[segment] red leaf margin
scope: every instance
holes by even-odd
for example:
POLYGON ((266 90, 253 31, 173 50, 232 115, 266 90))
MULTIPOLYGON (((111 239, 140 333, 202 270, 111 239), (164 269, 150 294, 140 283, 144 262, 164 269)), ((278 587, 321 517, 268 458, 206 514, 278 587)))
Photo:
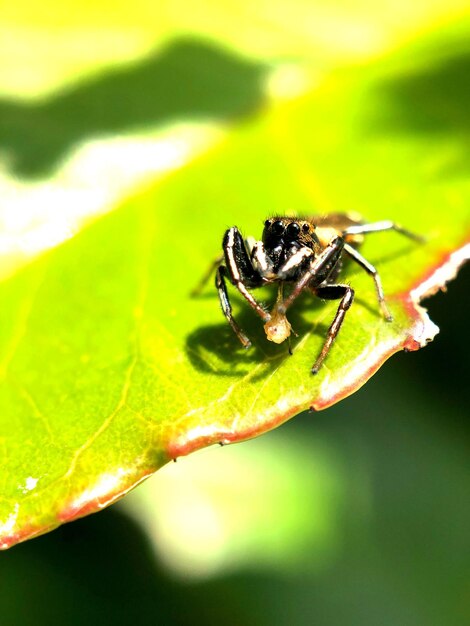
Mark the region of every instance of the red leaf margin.
POLYGON ((232 432, 224 430, 199 435, 197 427, 188 433, 177 436, 168 442, 167 449, 169 457, 175 459, 180 456, 184 456, 212 444, 220 443, 225 444, 238 442, 255 437, 278 426, 297 414, 308 409, 315 411, 326 409, 352 394, 366 383, 388 358, 401 350, 415 351, 425 346, 434 339, 439 330, 429 317, 425 308, 420 305, 421 301, 446 288, 447 283, 455 278, 461 266, 470 259, 470 241, 466 240, 456 251, 442 253, 438 263, 419 279, 410 289, 391 298, 396 301, 401 301, 412 322, 411 330, 405 338, 398 338, 382 345, 380 352, 375 349, 373 363, 365 360, 362 368, 351 371, 350 380, 339 388, 321 388, 320 395, 308 402, 279 411, 279 403, 273 406, 268 413, 263 413, 263 420, 248 429, 232 432))

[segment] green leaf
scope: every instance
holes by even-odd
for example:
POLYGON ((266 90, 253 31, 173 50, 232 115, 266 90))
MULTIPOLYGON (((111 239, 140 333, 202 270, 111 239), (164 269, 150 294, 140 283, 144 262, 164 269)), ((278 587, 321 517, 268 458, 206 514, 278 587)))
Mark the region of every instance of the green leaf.
MULTIPOLYGON (((303 97, 277 106, 231 132, 205 156, 145 190, 59 248, 39 258, 0 286, 0 546, 6 547, 112 503, 170 459, 213 443, 239 441, 262 433, 308 407, 324 408, 353 392, 395 351, 423 346, 437 331, 416 302, 445 283, 468 255, 470 183, 467 174, 468 93, 464 88, 468 58, 461 56, 458 76, 461 87, 453 108, 440 112, 449 123, 443 125, 432 104, 441 96, 440 83, 447 76, 441 65, 416 69, 413 81, 391 62, 323 77, 303 97), (428 239, 420 245, 392 233, 370 235, 361 251, 378 267, 395 321, 388 325, 380 315, 371 278, 354 266, 346 268, 344 279, 352 283, 358 297, 324 366, 316 378, 309 374, 337 305, 305 297, 294 306, 288 316, 297 334, 293 355, 266 340, 261 322, 231 290, 236 318, 252 339, 255 348, 244 352, 224 321, 212 284, 199 299, 188 295, 213 257, 218 254, 224 229, 234 224, 257 238, 267 215, 289 211, 305 214, 357 210, 368 220, 394 219, 428 239), (416 132, 415 107, 422 111, 423 123, 416 132)), ((267 289, 258 295, 271 303, 276 294, 267 289)))

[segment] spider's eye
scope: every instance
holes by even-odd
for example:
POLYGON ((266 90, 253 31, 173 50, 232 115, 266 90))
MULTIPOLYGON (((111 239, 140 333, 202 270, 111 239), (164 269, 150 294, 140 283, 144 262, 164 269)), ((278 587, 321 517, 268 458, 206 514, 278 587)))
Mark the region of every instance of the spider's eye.
POLYGON ((302 226, 302 232, 306 234, 308 233, 310 229, 308 224, 304 223, 302 226))
POLYGON ((271 229, 274 236, 280 236, 284 231, 284 225, 282 221, 275 221, 272 225, 271 229))
POLYGON ((264 225, 266 228, 270 226, 272 221, 272 220, 269 219, 265 221, 264 224, 264 225))
POLYGON ((298 223, 294 222, 293 222, 288 225, 288 226, 286 230, 286 237, 291 240, 295 240, 299 234, 300 232, 300 227, 298 223))

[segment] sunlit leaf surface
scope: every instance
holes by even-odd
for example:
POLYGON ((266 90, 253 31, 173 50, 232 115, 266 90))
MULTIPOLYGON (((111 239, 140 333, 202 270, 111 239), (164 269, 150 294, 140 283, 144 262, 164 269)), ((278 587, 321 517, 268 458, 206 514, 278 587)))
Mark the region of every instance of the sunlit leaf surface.
MULTIPOLYGON (((309 93, 247 121, 208 154, 126 201, 123 206, 5 281, 0 288, 0 540, 3 548, 108 505, 170 459, 213 443, 239 441, 271 429, 303 409, 326 407, 356 390, 394 351, 416 349, 434 336, 436 329, 417 305, 417 299, 449 280, 468 253, 470 183, 467 176, 468 94, 462 86, 449 110, 437 105, 450 69, 461 79, 469 65, 467 57, 403 74, 393 64, 335 73, 316 81, 309 93), (267 343, 260 320, 233 294, 234 312, 255 346, 244 352, 224 320, 211 282, 200 298, 190 299, 188 294, 219 249, 224 228, 236 224, 247 234, 259 236, 265 216, 293 210, 302 215, 337 211, 357 210, 368 220, 395 219, 428 239, 421 245, 391 233, 370 235, 361 252, 379 268, 395 322, 387 324, 379 314, 371 278, 355 267, 346 268, 344 279, 355 287, 357 298, 325 365, 315 378, 309 372, 337 306, 305 296, 292 308, 289 318, 297 334, 290 357, 285 346, 267 343)), ((275 292, 267 290, 259 294, 266 302, 275 300, 275 292)))

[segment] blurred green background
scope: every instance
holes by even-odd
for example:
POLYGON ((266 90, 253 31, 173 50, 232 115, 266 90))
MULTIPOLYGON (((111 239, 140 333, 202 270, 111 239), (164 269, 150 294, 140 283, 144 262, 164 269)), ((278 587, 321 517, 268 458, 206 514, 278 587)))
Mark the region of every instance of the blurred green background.
MULTIPOLYGON (((192 624, 356 626, 460 626, 470 621, 470 510, 468 461, 468 296, 470 273, 466 267, 446 294, 439 294, 426 304, 442 333, 423 352, 395 355, 361 391, 325 412, 300 415, 276 431, 238 446, 207 450, 163 469, 118 505, 0 554, 0 621, 2 626, 56 624, 192 624)), ((421 70, 391 84, 389 98, 403 107, 403 116, 393 119, 394 128, 409 135, 468 136, 470 125, 470 13, 465 2, 380 2, 349 0, 330 2, 184 2, 18 2, 0 9, 0 218, 2 229, 0 253, 13 268, 46 247, 33 237, 27 250, 13 246, 20 231, 34 234, 44 218, 29 207, 48 199, 52 210, 47 220, 58 225, 56 244, 89 220, 107 211, 133 187, 173 167, 172 154, 162 164, 148 147, 170 135, 184 138, 186 159, 247 116, 259 115, 272 102, 301 92, 304 78, 349 64, 367 64, 393 53, 405 68, 419 61, 421 70)), ((387 111, 379 111, 377 120, 387 124, 387 111)))

